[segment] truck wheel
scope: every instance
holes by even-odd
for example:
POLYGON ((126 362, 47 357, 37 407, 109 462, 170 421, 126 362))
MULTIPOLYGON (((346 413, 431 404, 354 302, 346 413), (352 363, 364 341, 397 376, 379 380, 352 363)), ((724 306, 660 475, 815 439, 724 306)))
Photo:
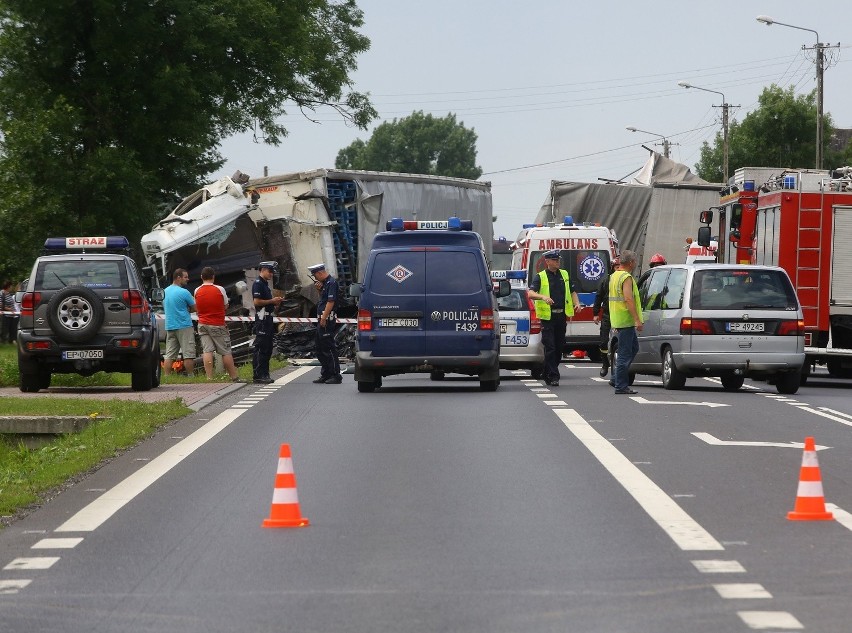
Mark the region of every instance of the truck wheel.
POLYGON ((775 382, 778 393, 785 394, 796 394, 799 388, 801 380, 800 372, 777 373, 775 382))
POLYGON ((744 376, 731 373, 728 373, 721 376, 721 381, 723 388, 727 391, 736 391, 740 389, 744 382, 744 376))
POLYGON ((662 382, 665 389, 670 390, 677 390, 684 387, 686 380, 686 375, 678 370, 673 359, 672 349, 667 347, 664 352, 662 364, 662 382))

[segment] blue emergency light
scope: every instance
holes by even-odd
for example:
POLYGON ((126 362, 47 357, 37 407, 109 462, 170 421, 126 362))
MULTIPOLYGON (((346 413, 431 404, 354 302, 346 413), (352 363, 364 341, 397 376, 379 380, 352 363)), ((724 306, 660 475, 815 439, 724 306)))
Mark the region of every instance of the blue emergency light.
POLYGON ((457 217, 451 217, 447 220, 437 220, 405 221, 401 218, 392 218, 386 222, 386 230, 394 232, 412 230, 454 230, 452 231, 464 230, 473 231, 472 220, 462 220, 457 217))
POLYGON ((574 224, 573 218, 574 217, 567 215, 563 217, 563 224, 569 226, 574 224))
POLYGON ((526 223, 522 225, 523 230, 524 229, 534 228, 539 225, 533 223, 526 223))
POLYGON ((128 239, 123 236, 81 236, 77 237, 63 237, 47 238, 44 245, 44 249, 52 251, 87 250, 119 250, 129 248, 130 244, 128 239))

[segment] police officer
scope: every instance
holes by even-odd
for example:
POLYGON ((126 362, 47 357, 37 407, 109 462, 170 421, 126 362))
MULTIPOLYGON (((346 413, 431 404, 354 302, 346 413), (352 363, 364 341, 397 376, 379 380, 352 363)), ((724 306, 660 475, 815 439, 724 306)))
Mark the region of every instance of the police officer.
POLYGON ((334 310, 338 297, 339 288, 337 280, 327 272, 324 264, 320 263, 308 267, 309 272, 314 281, 316 289, 321 293, 317 306, 318 323, 316 333, 316 348, 317 358, 321 364, 321 372, 319 377, 312 382, 319 384, 342 384, 342 378, 335 340, 336 326, 336 314, 334 310))
POLYGON ((273 348, 274 330, 273 311, 283 301, 283 297, 273 297, 269 282, 274 276, 277 271, 277 262, 271 261, 264 261, 259 264, 259 274, 252 287, 253 302, 256 310, 254 328, 255 337, 253 351, 253 383, 268 384, 272 382, 269 366, 273 348))
POLYGON ((570 289, 568 272, 560 268, 560 250, 552 250, 544 253, 545 268, 531 279, 529 296, 535 300, 536 313, 542 324, 542 342, 545 350, 544 379, 547 385, 558 386, 560 377, 559 368, 564 346, 567 319, 582 307, 577 294, 570 289))

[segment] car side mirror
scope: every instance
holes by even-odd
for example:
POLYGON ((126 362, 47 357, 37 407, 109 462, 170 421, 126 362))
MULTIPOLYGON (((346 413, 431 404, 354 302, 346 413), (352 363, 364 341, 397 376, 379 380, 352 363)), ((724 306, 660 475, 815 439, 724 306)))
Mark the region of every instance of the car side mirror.
POLYGON ((511 294, 511 285, 508 279, 502 279, 497 282, 494 287, 494 293, 497 298, 500 298, 508 296, 511 294))
POLYGON ((151 301, 155 303, 162 303, 164 299, 164 289, 159 287, 151 289, 151 301))
POLYGON ((348 292, 349 296, 355 298, 360 298, 363 292, 363 288, 361 284, 357 283, 352 283, 349 287, 348 292))

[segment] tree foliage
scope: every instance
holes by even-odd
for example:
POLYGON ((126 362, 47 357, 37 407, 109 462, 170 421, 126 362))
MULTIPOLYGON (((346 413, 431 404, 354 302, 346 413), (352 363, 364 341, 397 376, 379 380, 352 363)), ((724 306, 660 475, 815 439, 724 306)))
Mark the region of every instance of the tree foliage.
POLYGON ((456 120, 455 113, 439 118, 417 111, 409 116, 380 124, 373 132, 368 142, 358 139, 339 151, 335 164, 338 169, 348 169, 399 172, 457 177, 476 180, 482 173, 482 169, 476 165, 476 133, 456 120))
MULTIPOLYGON (((757 108, 746 115, 741 123, 735 121, 729 125, 729 176, 738 168, 746 166, 757 167, 813 168, 815 164, 816 146, 816 119, 817 113, 815 92, 796 96, 792 86, 785 90, 773 83, 762 91, 757 108)), ((722 182, 724 143, 722 132, 716 134, 713 146, 706 142, 702 145, 700 160, 696 165, 696 171, 699 176, 711 182, 722 182)), ((825 166, 831 166, 839 157, 827 148, 833 129, 830 115, 825 113, 823 135, 825 166)))
POLYGON ((0 0, 0 224, 0 277, 26 271, 46 234, 126 234, 135 243, 177 198, 196 190, 205 178, 224 163, 217 147, 228 136, 258 127, 269 143, 278 144, 287 133, 281 117, 290 110, 308 115, 319 107, 330 107, 363 129, 376 115, 367 95, 351 91, 350 73, 356 68, 356 55, 368 49, 370 41, 356 30, 364 23, 354 0, 243 0, 237 4, 223 0, 143 0, 107 2, 92 0, 0 0))

